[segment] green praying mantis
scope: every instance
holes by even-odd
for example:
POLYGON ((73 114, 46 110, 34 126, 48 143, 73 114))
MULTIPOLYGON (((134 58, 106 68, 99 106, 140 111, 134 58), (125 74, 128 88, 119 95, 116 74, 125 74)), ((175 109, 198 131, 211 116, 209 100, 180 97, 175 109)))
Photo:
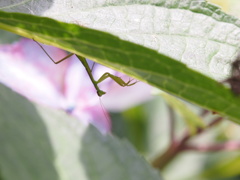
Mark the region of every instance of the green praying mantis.
MULTIPOLYGON (((127 86, 131 86, 137 83, 137 81, 133 82, 132 82, 131 78, 130 80, 126 82, 124 81, 119 77, 111 74, 107 72, 102 75, 97 81, 95 80, 92 74, 92 71, 89 66, 87 62, 86 58, 82 57, 83 56, 76 55, 76 56, 85 68, 89 77, 95 88, 98 96, 100 97, 105 94, 107 93, 105 92, 99 88, 98 84, 105 80, 105 79, 110 78, 116 82, 118 84, 123 87, 127 86)), ((43 47, 41 44, 34 40, 41 48, 51 60, 54 64, 56 64, 60 63, 65 60, 74 55, 74 53, 71 53, 65 57, 57 61, 53 60, 52 58, 43 47)))

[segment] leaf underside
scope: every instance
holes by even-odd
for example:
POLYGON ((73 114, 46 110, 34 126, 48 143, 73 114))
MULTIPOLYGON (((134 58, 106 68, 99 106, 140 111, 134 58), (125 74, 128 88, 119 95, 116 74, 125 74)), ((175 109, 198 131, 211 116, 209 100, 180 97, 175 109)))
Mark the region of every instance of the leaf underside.
POLYGON ((240 21, 236 18, 225 13, 218 7, 204 0, 129 0, 125 1, 121 0, 108 1, 102 0, 78 0, 67 2, 61 0, 25 2, 20 3, 16 0, 12 0, 10 3, 6 1, 0 4, 0 9, 6 11, 33 14, 58 20, 64 22, 77 24, 86 27, 111 33, 122 39, 153 49, 185 64, 189 67, 210 77, 216 80, 221 81, 227 78, 230 74, 230 67, 231 63, 235 58, 240 48, 240 21))
POLYGON ((240 99, 234 95, 230 90, 219 83, 197 72, 190 69, 185 65, 155 51, 127 41, 122 40, 110 34, 72 24, 63 23, 52 19, 17 13, 12 13, 0 12, 0 28, 10 31, 28 38, 34 39, 45 44, 52 45, 87 58, 127 74, 140 80, 148 83, 165 91, 191 102, 213 111, 218 112, 223 115, 227 116, 236 122, 240 122, 240 111, 237 110, 240 106, 240 99))

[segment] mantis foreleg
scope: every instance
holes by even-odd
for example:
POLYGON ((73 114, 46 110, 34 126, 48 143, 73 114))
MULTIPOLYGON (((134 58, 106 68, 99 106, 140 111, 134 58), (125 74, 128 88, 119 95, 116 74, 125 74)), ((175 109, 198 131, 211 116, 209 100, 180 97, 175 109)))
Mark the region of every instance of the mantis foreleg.
POLYGON ((43 47, 41 44, 34 40, 40 47, 51 60, 54 64, 57 64, 65 60, 75 54, 71 53, 65 57, 57 61, 53 60, 51 57, 43 47))
POLYGON ((126 81, 128 82, 123 81, 120 77, 113 75, 107 72, 108 73, 105 73, 101 76, 97 82, 97 84, 103 81, 107 78, 109 77, 110 78, 116 82, 118 84, 123 87, 127 86, 131 86, 137 83, 137 81, 132 83, 130 82, 133 80, 126 81))

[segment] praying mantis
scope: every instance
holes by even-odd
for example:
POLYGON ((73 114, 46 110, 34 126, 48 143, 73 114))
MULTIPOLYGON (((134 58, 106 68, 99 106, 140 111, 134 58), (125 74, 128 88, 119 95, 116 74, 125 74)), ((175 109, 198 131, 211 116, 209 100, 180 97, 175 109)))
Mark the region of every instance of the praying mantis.
MULTIPOLYGON (((123 87, 127 86, 131 86, 137 83, 137 81, 133 82, 132 82, 131 78, 130 80, 126 82, 124 81, 119 77, 111 74, 107 72, 102 75, 97 81, 95 80, 92 74, 92 71, 89 66, 87 62, 86 58, 82 57, 83 56, 76 55, 76 56, 85 68, 89 77, 95 88, 98 96, 100 97, 105 94, 107 93, 105 92, 99 88, 98 84, 105 80, 105 79, 110 78, 116 82, 118 84, 123 87)), ((65 60, 74 55, 74 53, 71 53, 65 57, 57 61, 53 60, 52 58, 43 47, 40 43, 34 40, 46 54, 54 64, 56 64, 60 63, 65 60)))

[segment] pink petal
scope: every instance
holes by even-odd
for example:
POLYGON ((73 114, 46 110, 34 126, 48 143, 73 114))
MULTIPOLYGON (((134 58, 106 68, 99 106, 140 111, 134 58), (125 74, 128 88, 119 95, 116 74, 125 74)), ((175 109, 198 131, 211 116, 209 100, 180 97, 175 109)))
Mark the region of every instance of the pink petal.
MULTIPOLYGON (((109 89, 108 93, 104 96, 102 100, 107 110, 114 112, 115 111, 122 111, 132 107, 149 100, 152 98, 151 91, 152 87, 151 86, 147 84, 142 82, 138 82, 135 84, 131 86, 127 86, 123 87, 119 86, 116 82, 112 81, 111 82, 108 87, 109 89)), ((132 79, 123 74, 119 73, 116 75, 120 77, 126 82, 132 79)), ((137 81, 133 79, 132 82, 133 82, 137 81)))
MULTIPOLYGON (((111 128, 111 123, 108 114, 106 113, 101 105, 95 89, 87 74, 85 69, 76 57, 74 56, 56 65, 49 58, 38 45, 33 40, 24 39, 12 45, 4 45, 0 46, 0 81, 26 97, 32 101, 56 108, 60 108, 77 117, 82 121, 93 124, 103 133, 109 132, 111 128)), ((99 84, 100 89, 107 92, 107 94, 103 96, 104 106, 112 110, 122 110, 150 98, 150 88, 151 87, 139 82, 132 86, 128 87, 121 87, 109 78, 99 84)), ((42 45, 44 48, 55 61, 59 60, 67 55, 66 52, 54 47, 42 45)), ((97 79, 106 72, 115 74, 115 71, 97 64, 93 71, 93 76, 97 79)), ((130 79, 126 76, 124 76, 126 81, 130 79)))
MULTIPOLYGON (((55 64, 49 61, 48 57, 43 57, 41 50, 32 40, 24 39, 12 45, 4 45, 0 46, 0 81, 16 91, 21 94, 33 101, 50 106, 58 107, 61 100, 62 96, 61 88, 56 89, 56 86, 61 87, 63 83, 59 79, 55 74, 59 74, 60 71, 56 68, 55 64), (45 70, 49 70, 52 65, 51 73, 45 70), (33 47, 27 50, 27 46, 28 47, 33 47), (50 75, 55 75, 54 77, 50 75), (50 67, 46 66, 49 65, 50 67)), ((66 69, 66 64, 61 64, 62 69, 66 69)))

